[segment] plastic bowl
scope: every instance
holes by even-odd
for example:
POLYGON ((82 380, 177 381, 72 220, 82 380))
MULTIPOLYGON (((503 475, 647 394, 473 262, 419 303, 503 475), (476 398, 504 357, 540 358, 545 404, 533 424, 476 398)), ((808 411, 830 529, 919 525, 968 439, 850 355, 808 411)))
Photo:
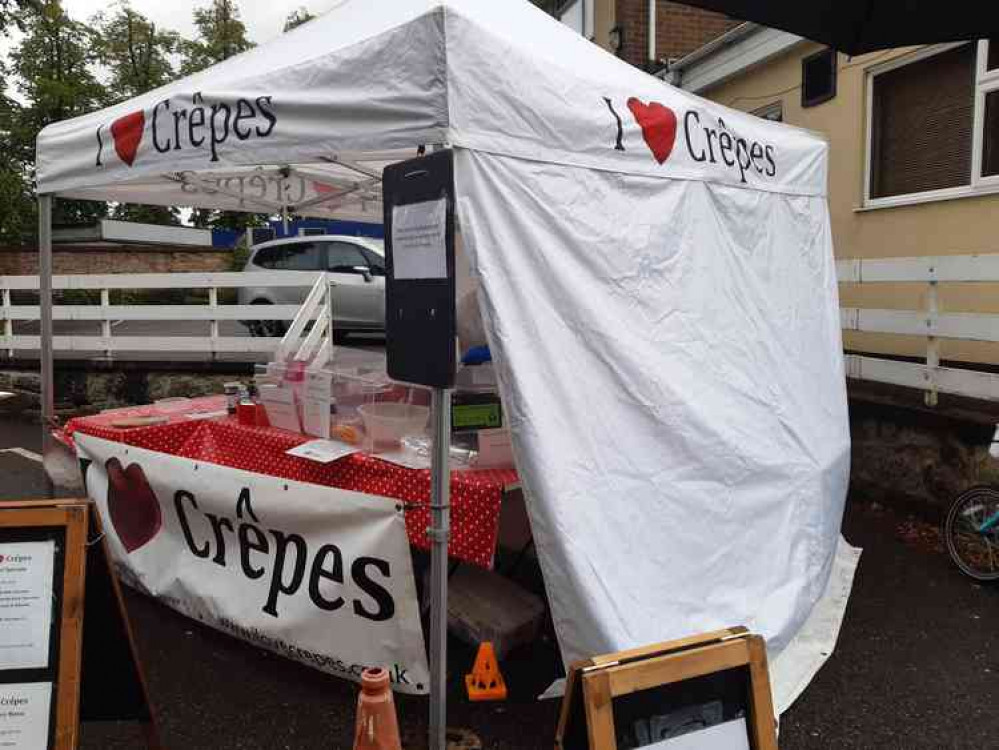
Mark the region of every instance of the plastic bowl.
POLYGON ((359 405, 358 410, 362 418, 368 438, 375 444, 399 444, 404 436, 421 433, 425 430, 429 415, 429 408, 424 406, 393 402, 379 402, 359 405))

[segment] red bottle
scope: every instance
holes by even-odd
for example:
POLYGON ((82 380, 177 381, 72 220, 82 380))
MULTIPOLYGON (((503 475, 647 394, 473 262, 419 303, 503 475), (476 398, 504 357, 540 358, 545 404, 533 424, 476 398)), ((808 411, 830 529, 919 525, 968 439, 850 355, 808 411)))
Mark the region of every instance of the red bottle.
POLYGON ((237 417, 239 425, 254 426, 257 424, 257 404, 248 400, 243 400, 237 406, 237 417))

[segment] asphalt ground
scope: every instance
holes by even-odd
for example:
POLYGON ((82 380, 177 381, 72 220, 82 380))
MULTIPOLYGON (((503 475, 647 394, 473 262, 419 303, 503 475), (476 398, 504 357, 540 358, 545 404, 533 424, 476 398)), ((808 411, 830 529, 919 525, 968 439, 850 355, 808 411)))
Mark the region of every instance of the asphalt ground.
MULTIPOLYGON (((992 708, 999 687, 999 588, 978 585, 961 576, 947 559, 935 528, 852 498, 843 524, 847 539, 864 550, 837 650, 796 704, 782 717, 780 745, 783 750, 999 748, 999 713, 992 708)), ((126 593, 126 604, 166 747, 191 750, 324 750, 350 747, 357 687, 248 645, 189 620, 139 594, 126 593)), ((449 724, 473 746, 496 750, 552 748, 558 702, 533 700, 558 671, 558 659, 549 631, 533 645, 514 653, 501 665, 511 689, 511 699, 501 704, 467 702, 461 680, 475 654, 452 638, 449 683, 449 724)), ((84 724, 80 750, 120 750, 143 747, 138 727, 128 723, 84 724)), ((15 454, 0 453, 0 497, 25 497, 32 487, 30 476, 40 465, 15 454)), ((405 749, 425 748, 427 699, 400 696, 396 698, 405 749)), ((537 587, 537 571, 525 563, 519 570, 522 584, 537 587)), ((0 449, 8 446, 19 428, 0 423, 0 449)))

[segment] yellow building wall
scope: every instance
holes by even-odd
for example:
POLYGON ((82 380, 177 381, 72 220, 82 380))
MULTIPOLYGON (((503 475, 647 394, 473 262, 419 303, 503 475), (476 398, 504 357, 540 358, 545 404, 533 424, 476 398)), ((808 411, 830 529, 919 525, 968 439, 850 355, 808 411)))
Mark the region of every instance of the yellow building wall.
MULTIPOLYGON (((866 71, 912 50, 890 50, 852 58, 838 55, 837 96, 821 105, 805 108, 801 106, 801 59, 823 47, 805 41, 784 54, 701 93, 705 97, 739 110, 752 111, 781 100, 784 122, 822 133, 830 143, 829 204, 836 258, 874 258, 999 252, 999 194, 961 198, 913 205, 862 210, 866 153, 866 71)), ((927 284, 840 284, 841 306, 914 310, 924 309, 927 284)), ((940 312, 999 313, 999 284, 940 284, 939 293, 940 312)), ((926 338, 843 331, 847 350, 925 357, 926 338)), ((999 365, 999 344, 941 339, 941 358, 999 365)))

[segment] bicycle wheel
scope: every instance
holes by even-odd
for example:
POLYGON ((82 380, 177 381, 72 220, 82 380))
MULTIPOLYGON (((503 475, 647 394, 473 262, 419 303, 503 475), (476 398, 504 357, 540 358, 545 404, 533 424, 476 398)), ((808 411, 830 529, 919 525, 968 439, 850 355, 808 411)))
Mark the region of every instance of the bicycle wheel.
POLYGON ((967 575, 979 581, 991 581, 999 579, 999 524, 984 532, 979 530, 984 523, 999 514, 999 491, 990 487, 976 487, 963 492, 952 504, 945 523, 944 534, 948 551, 955 564, 967 575))

